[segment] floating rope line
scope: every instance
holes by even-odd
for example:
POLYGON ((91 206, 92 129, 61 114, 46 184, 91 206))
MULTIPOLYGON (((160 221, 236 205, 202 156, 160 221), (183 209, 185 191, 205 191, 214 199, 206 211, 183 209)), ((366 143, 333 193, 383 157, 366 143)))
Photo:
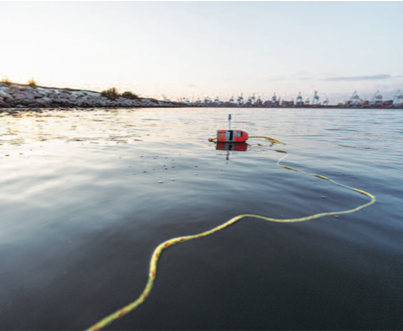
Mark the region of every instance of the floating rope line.
MULTIPOLYGON (((127 314, 135 309, 146 300, 152 289, 156 276, 158 260, 163 251, 169 247, 179 243, 207 236, 219 231, 229 226, 246 217, 255 218, 273 222, 286 223, 301 222, 320 218, 325 216, 346 214, 358 211, 375 203, 375 197, 368 192, 339 183, 325 176, 309 173, 288 166, 280 165, 281 161, 288 156, 288 152, 281 150, 275 150, 278 152, 287 154, 277 161, 277 165, 286 169, 303 173, 317 177, 331 182, 335 184, 360 193, 367 196, 372 200, 367 203, 359 206, 353 209, 342 211, 320 213, 305 217, 288 219, 281 219, 271 218, 263 216, 251 214, 245 214, 239 215, 220 225, 210 230, 198 234, 173 238, 161 243, 154 251, 150 263, 149 275, 147 283, 142 293, 136 300, 104 318, 87 329, 87 331, 96 331, 101 329, 127 314)), ((273 143, 285 144, 273 138, 261 136, 253 136, 252 138, 263 138, 273 143)), ((210 138, 209 141, 214 142, 214 139, 210 138)))
POLYGON ((286 144, 276 139, 270 137, 264 136, 251 136, 248 138, 261 138, 269 141, 272 142, 272 145, 276 143, 279 144, 281 144, 286 145, 286 144))

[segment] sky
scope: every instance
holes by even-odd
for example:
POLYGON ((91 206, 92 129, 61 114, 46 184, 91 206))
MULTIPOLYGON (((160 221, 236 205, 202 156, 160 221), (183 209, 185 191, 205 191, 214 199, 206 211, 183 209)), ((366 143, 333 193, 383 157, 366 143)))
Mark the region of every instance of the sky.
POLYGON ((403 92, 403 2, 97 2, 11 2, 0 2, 0 78, 6 78, 19 83, 25 83, 33 77, 39 85, 48 86, 82 88, 100 91, 115 86, 122 92, 130 90, 144 97, 160 97, 164 95, 173 100, 183 97, 194 99, 208 96, 225 100, 243 93, 245 98, 255 93, 265 99, 271 98, 274 92, 284 100, 292 100, 300 91, 303 97, 312 99, 315 89, 323 101, 326 96, 334 103, 346 100, 356 89, 359 97, 371 99, 378 89, 384 97, 392 97, 400 88, 403 92))

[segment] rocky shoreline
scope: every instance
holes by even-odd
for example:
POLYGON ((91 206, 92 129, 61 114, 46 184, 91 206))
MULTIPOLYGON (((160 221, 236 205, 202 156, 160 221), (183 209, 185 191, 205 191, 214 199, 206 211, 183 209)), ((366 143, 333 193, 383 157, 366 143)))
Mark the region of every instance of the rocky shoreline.
POLYGON ((0 82, 0 112, 15 108, 20 109, 53 108, 145 108, 150 107, 154 108, 159 107, 188 107, 183 103, 162 101, 150 98, 127 99, 123 97, 119 97, 114 101, 102 96, 100 92, 84 90, 80 90, 67 88, 59 88, 41 87, 33 88, 29 86, 20 84, 18 85, 8 85, 0 82))

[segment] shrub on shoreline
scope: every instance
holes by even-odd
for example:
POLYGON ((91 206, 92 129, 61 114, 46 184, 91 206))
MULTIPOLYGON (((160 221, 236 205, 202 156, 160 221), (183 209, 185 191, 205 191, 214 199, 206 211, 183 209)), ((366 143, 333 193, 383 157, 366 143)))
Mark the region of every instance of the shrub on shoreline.
POLYGON ((112 87, 112 88, 105 90, 101 92, 101 96, 108 98, 108 99, 113 101, 117 100, 117 99, 120 95, 115 87, 112 87))
POLYGON ((9 86, 13 84, 12 83, 8 78, 3 78, 0 83, 1 83, 5 84, 9 86))
POLYGON ((33 89, 37 89, 38 87, 38 86, 35 80, 33 78, 29 80, 27 84, 29 84, 27 85, 33 88, 33 89))
POLYGON ((122 97, 129 99, 139 99, 139 96, 136 94, 129 91, 125 91, 122 95, 122 97))

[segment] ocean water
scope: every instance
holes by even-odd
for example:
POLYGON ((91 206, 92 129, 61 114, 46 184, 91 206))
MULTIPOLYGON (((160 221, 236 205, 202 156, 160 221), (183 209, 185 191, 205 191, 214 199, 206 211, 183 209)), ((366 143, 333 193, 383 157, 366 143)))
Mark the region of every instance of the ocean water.
POLYGON ((277 162, 284 154, 274 151, 281 148, 289 153, 283 165, 326 176, 343 184, 367 191, 376 197, 376 203, 358 212, 297 223, 275 223, 257 219, 247 218, 213 235, 179 244, 166 250, 161 257, 155 285, 148 299, 136 310, 106 328, 115 330, 306 329, 403 329, 403 112, 399 110, 275 109, 206 109, 131 109, 80 111, 48 111, 40 113, 0 114, 0 329, 39 330, 67 330, 84 329, 137 298, 145 286, 151 254, 156 246, 169 238, 206 231, 240 214, 254 214, 277 218, 297 218, 328 211, 339 211, 354 208, 369 201, 366 196, 312 176, 278 167, 277 162), (207 139, 215 136, 217 129, 227 129, 228 112, 232 114, 232 127, 246 131, 251 135, 271 136, 287 144, 273 146, 263 139, 249 139, 247 151, 220 151, 207 139))

